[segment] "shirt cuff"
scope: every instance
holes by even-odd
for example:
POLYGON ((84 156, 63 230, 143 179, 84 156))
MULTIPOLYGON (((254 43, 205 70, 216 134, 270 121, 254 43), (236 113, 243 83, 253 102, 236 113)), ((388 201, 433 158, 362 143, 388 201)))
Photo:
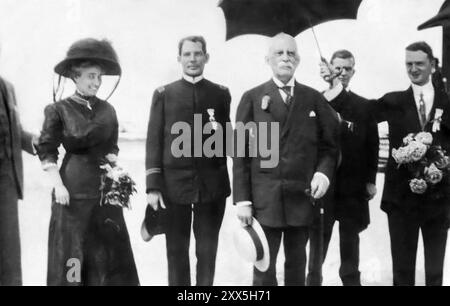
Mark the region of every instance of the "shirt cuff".
POLYGON ((162 169, 160 168, 158 168, 154 167, 156 168, 151 168, 146 170, 146 176, 148 176, 154 174, 160 174, 162 173, 162 169))
POLYGON ((42 162, 42 168, 45 172, 46 171, 52 168, 56 168, 57 170, 58 166, 56 163, 50 162, 44 162, 46 161, 42 162))
POLYGON ((319 176, 326 180, 328 185, 330 184, 330 181, 328 177, 324 174, 320 172, 317 172, 313 175, 315 176, 319 176))
POLYGON ((252 202, 250 201, 239 201, 241 202, 237 202, 236 205, 238 207, 251 206, 252 204, 252 202))
POLYGON ((329 102, 335 99, 344 89, 342 83, 340 83, 333 88, 326 90, 323 95, 327 100, 329 102))
POLYGON ((33 139, 31 141, 31 146, 33 155, 36 155, 37 153, 37 146, 35 145, 34 136, 33 139))

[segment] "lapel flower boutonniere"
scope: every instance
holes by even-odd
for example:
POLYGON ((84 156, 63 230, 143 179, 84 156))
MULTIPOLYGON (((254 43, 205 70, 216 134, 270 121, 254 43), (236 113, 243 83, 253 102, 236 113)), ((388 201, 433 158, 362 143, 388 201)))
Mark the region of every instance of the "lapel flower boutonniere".
POLYGON ((266 95, 262 97, 261 105, 261 109, 264 111, 268 112, 268 109, 271 102, 271 100, 270 96, 266 95))
POLYGON ((213 130, 217 130, 218 129, 218 125, 216 120, 215 117, 215 110, 211 108, 206 110, 208 111, 207 112, 209 116, 209 120, 212 124, 213 130))
POLYGON ((442 120, 443 110, 439 108, 437 108, 435 112, 435 115, 433 121, 432 119, 433 124, 432 128, 432 132, 435 133, 439 131, 440 131, 440 127, 442 120))

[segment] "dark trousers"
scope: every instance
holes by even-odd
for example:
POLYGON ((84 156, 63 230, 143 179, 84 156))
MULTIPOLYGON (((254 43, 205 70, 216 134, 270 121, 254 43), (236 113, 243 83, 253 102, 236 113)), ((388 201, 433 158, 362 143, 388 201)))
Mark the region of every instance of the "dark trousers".
POLYGON ((18 198, 17 189, 10 159, 0 160, 0 285, 7 286, 18 286, 22 285, 21 258, 20 238, 19 231, 18 204, 18 198))
MULTIPOLYGON (((359 266, 359 245, 360 241, 359 236, 360 230, 360 226, 356 224, 350 219, 343 219, 339 221, 340 255, 341 263, 339 273, 341 279, 344 286, 361 286, 359 266)), ((320 257, 319 234, 319 229, 317 225, 310 228, 310 252, 309 271, 307 281, 307 286, 321 286, 323 278, 321 272, 321 266, 325 259, 332 234, 333 224, 325 225, 324 231, 322 261, 320 257)))
POLYGON ((196 280, 196 286, 212 286, 214 280, 216 256, 218 244, 218 238, 224 214, 226 199, 222 199, 208 203, 198 203, 191 205, 181 205, 171 203, 168 208, 168 216, 169 224, 166 234, 169 286, 191 286, 189 250, 191 232, 191 225, 193 222, 193 230, 196 242, 197 271, 196 280))
POLYGON ((285 271, 285 286, 305 286, 306 249, 305 251, 308 238, 308 227, 271 228, 270 227, 262 226, 268 242, 270 257, 270 264, 268 269, 266 272, 262 272, 255 268, 254 269, 253 286, 276 286, 278 285, 276 277, 276 265, 277 257, 282 238, 285 255, 285 263, 284 267, 285 271))
POLYGON ((388 217, 393 267, 393 282, 395 286, 415 286, 416 257, 418 241, 419 229, 421 230, 424 244, 425 271, 426 283, 427 286, 441 286, 443 278, 443 268, 448 230, 448 225, 446 216, 441 216, 426 220, 421 220, 420 216, 414 215, 409 215, 399 211, 395 210, 388 213, 388 217))

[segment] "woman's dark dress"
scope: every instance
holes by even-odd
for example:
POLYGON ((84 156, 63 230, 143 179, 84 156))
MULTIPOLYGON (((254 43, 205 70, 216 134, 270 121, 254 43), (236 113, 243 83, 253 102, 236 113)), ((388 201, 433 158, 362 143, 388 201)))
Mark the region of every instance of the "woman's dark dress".
POLYGON ((100 206, 100 176, 99 161, 109 153, 118 154, 118 123, 114 108, 110 104, 95 97, 90 98, 90 103, 83 103, 74 96, 47 106, 45 110, 45 119, 39 143, 39 157, 45 163, 56 163, 58 158, 58 147, 62 144, 66 151, 60 170, 61 177, 70 195, 70 206, 56 204, 53 196, 49 235, 48 272, 47 281, 48 285, 138 285, 139 283, 131 246, 123 214, 122 208, 108 205, 100 206))

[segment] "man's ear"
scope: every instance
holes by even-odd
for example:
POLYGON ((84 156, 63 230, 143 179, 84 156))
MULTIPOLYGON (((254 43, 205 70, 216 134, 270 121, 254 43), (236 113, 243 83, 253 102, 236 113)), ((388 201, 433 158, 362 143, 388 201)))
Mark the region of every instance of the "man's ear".
POLYGON ((210 57, 209 53, 206 53, 205 56, 206 60, 205 63, 208 63, 210 58, 210 57))

